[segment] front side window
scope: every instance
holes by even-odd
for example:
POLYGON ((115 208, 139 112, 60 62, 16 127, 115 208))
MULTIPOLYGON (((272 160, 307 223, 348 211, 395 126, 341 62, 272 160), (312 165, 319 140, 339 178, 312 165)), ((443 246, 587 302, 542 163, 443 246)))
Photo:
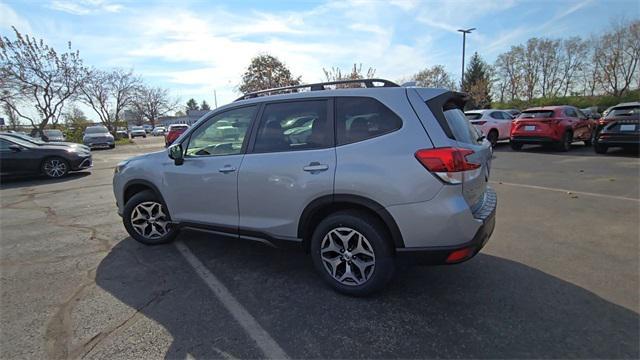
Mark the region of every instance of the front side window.
POLYGON ((336 98, 336 123, 337 145, 342 145, 370 139, 402 128, 402 121, 397 115, 384 105, 375 99, 370 98, 348 97, 336 98))
POLYGON ((577 118, 578 116, 578 115, 574 109, 570 108, 566 108, 565 107, 564 112, 567 117, 572 117, 577 118))
POLYGON ((318 149, 332 146, 333 138, 332 128, 327 115, 327 100, 313 100, 309 101, 288 102, 269 104, 265 106, 257 134, 253 152, 260 153, 318 149))
POLYGON ((242 146, 252 119, 254 118, 257 106, 251 106, 230 110, 214 116, 196 130, 191 135, 186 152, 186 156, 213 156, 240 154, 242 150, 242 146))

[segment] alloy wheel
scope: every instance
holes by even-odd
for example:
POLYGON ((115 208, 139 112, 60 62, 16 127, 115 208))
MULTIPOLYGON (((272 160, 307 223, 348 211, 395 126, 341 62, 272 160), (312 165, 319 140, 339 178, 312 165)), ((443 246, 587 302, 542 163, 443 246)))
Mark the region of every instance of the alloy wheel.
POLYGON ((322 262, 326 271, 337 281, 342 284, 351 286, 355 286, 363 284, 368 281, 374 272, 375 264, 375 255, 372 246, 365 236, 353 229, 348 227, 340 227, 329 231, 322 241, 320 250, 322 262))
POLYGON ((44 171, 49 177, 56 178, 63 176, 67 171, 67 166, 65 162, 61 160, 57 159, 52 159, 47 161, 44 165, 44 171))
POLYGON ((164 212, 160 203, 150 201, 139 203, 131 213, 131 224, 134 230, 140 235, 149 239, 157 239, 166 235, 169 231, 169 222, 168 218, 164 212))

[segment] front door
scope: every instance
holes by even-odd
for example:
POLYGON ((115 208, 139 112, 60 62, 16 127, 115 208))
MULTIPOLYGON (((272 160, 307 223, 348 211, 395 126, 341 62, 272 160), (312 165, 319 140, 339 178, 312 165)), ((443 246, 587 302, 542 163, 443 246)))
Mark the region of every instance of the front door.
POLYGON ((329 99, 281 102, 266 104, 257 130, 253 147, 246 155, 241 165, 238 182, 240 222, 240 234, 251 235, 259 237, 266 235, 278 238, 294 240, 297 236, 297 227, 299 219, 306 205, 316 198, 333 193, 336 158, 335 149, 333 145, 333 118, 329 99))
POLYGON ((173 220, 208 225, 221 231, 237 232, 238 222, 238 204, 237 191, 238 171, 244 157, 243 153, 248 131, 257 111, 257 105, 232 109, 215 115, 196 128, 182 144, 185 149, 184 163, 179 166, 169 163, 165 171, 166 180, 171 190, 166 194, 165 199, 173 220))

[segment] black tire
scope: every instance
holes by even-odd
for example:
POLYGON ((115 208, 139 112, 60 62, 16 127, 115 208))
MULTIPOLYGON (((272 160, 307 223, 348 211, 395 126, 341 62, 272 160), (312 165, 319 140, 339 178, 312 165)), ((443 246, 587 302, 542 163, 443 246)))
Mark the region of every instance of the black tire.
POLYGON ((146 135, 144 135, 143 138, 146 138, 146 135))
POLYGON ((571 147, 572 141, 572 133, 568 131, 565 131, 560 141, 556 144, 556 148, 558 151, 565 152, 569 151, 571 147))
POLYGON ((606 154, 608 150, 608 147, 605 145, 599 144, 596 142, 598 141, 594 142, 594 151, 599 154, 606 154))
MULTIPOLYGON (((393 275, 395 267, 393 252, 390 238, 385 228, 378 219, 365 213, 351 210, 340 211, 330 215, 319 223, 314 232, 311 241, 311 255, 314 266, 325 282, 339 292, 353 296, 365 296, 380 290, 389 282, 393 275), (337 276, 342 269, 342 276, 346 273, 347 266, 354 271, 354 276, 359 278, 362 283, 358 284, 353 283, 349 284, 338 281, 325 266, 331 267, 330 263, 323 260, 321 250, 325 237, 332 231, 347 228, 361 234, 370 246, 375 258, 373 268, 365 267, 364 273, 368 274, 368 278, 360 271, 359 267, 355 266, 356 260, 362 261, 364 256, 356 253, 354 235, 348 243, 351 248, 344 253, 344 257, 354 259, 353 263, 344 261, 335 267, 334 271, 337 276), (349 254, 354 251, 354 255, 349 254)), ((335 250, 335 259, 343 256, 335 250)), ((365 256, 364 260, 372 260, 365 256)))
POLYGON ((112 145, 109 145, 110 150, 111 149, 115 148, 115 144, 110 144, 112 145))
POLYGON ((487 139, 491 144, 492 147, 494 147, 497 145, 499 134, 498 136, 498 131, 494 129, 491 129, 487 135, 487 139))
POLYGON ((520 151, 522 149, 523 145, 522 143, 510 142, 510 145, 512 149, 516 151, 520 151))
POLYGON ((41 165, 41 171, 44 176, 54 179, 61 178, 67 175, 70 169, 68 161, 63 158, 59 157, 49 157, 44 159, 41 165))
MULTIPOLYGON (((125 228, 130 236, 137 241, 147 245, 156 245, 168 243, 174 240, 178 233, 178 229, 170 224, 170 217, 166 207, 153 191, 147 190, 136 194, 129 199, 125 205, 122 218, 125 228), (132 214, 138 205, 144 204, 142 203, 154 203, 159 204, 163 213, 166 215, 163 219, 169 222, 167 225, 167 231, 163 236, 151 238, 151 237, 141 235, 134 227, 134 223, 132 221, 132 214)), ((154 224, 147 224, 147 230, 149 225, 156 230, 160 229, 154 224)))

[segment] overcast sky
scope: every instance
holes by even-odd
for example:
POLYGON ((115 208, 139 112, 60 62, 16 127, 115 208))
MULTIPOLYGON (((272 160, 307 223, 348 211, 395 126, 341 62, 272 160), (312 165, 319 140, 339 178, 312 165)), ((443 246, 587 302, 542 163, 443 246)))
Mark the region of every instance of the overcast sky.
POLYGON ((165 87, 186 102, 187 98, 205 99, 213 105, 213 89, 217 90, 219 106, 239 96, 236 89, 251 57, 263 53, 275 55, 306 82, 323 80, 322 68, 336 66, 347 69, 355 62, 377 69, 376 76, 396 81, 405 78, 427 66, 442 64, 459 80, 462 42, 458 28, 477 27, 467 39, 467 55, 476 51, 491 63, 499 53, 534 36, 555 38, 581 35, 586 37, 606 31, 612 20, 622 17, 629 20, 640 17, 640 1, 634 0, 482 1, 357 1, 349 0, 327 1, 234 1, 230 2, 194 1, 161 2, 105 0, 0 1, 0 33, 12 37, 10 26, 41 38, 54 47, 62 48, 69 40, 89 65, 107 69, 113 67, 132 68, 151 84, 165 87))

